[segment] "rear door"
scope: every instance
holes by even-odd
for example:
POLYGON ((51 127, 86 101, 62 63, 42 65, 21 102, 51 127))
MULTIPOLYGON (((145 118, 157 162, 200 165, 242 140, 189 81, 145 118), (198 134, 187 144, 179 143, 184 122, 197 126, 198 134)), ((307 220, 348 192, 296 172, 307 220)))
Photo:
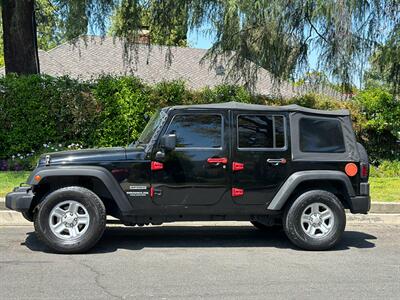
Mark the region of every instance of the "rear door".
POLYGON ((288 117, 286 113, 251 112, 245 111, 241 112, 232 112, 233 126, 232 169, 232 188, 231 192, 233 202, 237 204, 250 205, 266 204, 270 202, 287 177, 290 164, 290 155, 288 129, 288 117))
POLYGON ((159 205, 172 205, 195 206, 212 205, 218 202, 229 189, 229 178, 227 169, 228 157, 228 139, 226 134, 227 128, 227 111, 195 110, 197 111, 178 112, 171 117, 166 129, 162 134, 175 134, 177 138, 177 144, 174 150, 165 153, 165 158, 163 162, 163 168, 152 172, 152 185, 154 189, 154 202, 159 205))

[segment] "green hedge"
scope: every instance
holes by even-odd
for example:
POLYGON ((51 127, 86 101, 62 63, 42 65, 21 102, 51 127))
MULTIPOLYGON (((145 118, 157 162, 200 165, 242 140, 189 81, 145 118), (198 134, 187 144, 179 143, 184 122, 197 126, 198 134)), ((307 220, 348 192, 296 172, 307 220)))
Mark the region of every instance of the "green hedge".
POLYGON ((370 171, 370 176, 373 177, 400 177, 400 161, 383 161, 378 165, 380 166, 371 166, 370 171))
POLYGON ((355 130, 358 137, 366 146, 375 163, 385 159, 399 159, 399 152, 392 149, 397 138, 396 131, 400 131, 398 123, 388 124, 395 116, 378 113, 387 107, 395 114, 399 111, 399 103, 393 100, 385 91, 368 91, 357 96, 355 101, 337 101, 327 97, 308 95, 287 100, 277 98, 255 97, 242 87, 225 85, 194 92, 187 89, 182 81, 164 82, 150 86, 133 77, 123 76, 119 77, 105 76, 89 81, 80 81, 65 77, 56 78, 48 76, 31 75, 33 76, 8 76, 0 78, 0 170, 26 168, 31 167, 38 155, 43 152, 56 151, 73 148, 78 143, 84 147, 114 146, 125 145, 137 138, 151 115, 158 108, 173 105, 233 101, 273 105, 296 104, 312 108, 327 109, 347 108, 351 111, 355 130), (381 142, 385 138, 386 144, 381 142))
POLYGON ((50 141, 54 143, 69 141, 90 141, 94 124, 94 118, 98 105, 96 99, 92 96, 91 87, 87 84, 65 77, 55 78, 47 76, 9 76, 0 78, 0 158, 7 158, 20 153, 27 153, 37 149, 50 141))

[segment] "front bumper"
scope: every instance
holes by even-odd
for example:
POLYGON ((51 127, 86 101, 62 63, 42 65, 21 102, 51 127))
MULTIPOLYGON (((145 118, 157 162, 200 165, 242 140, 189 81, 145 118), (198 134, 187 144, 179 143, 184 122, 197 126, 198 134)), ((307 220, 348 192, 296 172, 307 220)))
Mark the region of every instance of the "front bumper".
POLYGON ((14 188, 13 192, 7 194, 6 197, 5 201, 6 207, 12 210, 18 211, 21 212, 28 212, 31 206, 32 200, 34 196, 31 187, 17 187, 15 188, 14 188))
POLYGON ((367 183, 361 183, 360 186, 360 195, 353 197, 350 198, 350 211, 353 213, 367 214, 370 209, 371 205, 370 191, 369 187, 369 183, 365 182, 367 183))

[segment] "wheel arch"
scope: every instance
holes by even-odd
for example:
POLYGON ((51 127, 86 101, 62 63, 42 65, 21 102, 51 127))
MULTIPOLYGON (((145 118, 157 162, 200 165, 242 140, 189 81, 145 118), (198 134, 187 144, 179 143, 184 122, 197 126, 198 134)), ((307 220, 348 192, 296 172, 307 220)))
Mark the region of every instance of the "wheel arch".
POLYGON ((275 211, 283 209, 285 206, 296 198, 301 194, 307 191, 316 189, 325 190, 334 194, 340 199, 345 208, 350 208, 351 197, 355 196, 354 190, 348 177, 342 172, 329 170, 323 171, 317 170, 319 171, 304 171, 293 173, 284 183, 266 209, 275 211))
POLYGON ((79 186, 87 188, 99 196, 103 201, 108 213, 116 216, 122 212, 131 210, 132 207, 126 195, 117 181, 107 169, 100 167, 90 166, 84 167, 80 166, 74 167, 61 166, 59 167, 51 167, 39 168, 34 171, 28 179, 27 183, 32 185, 35 195, 30 209, 33 209, 40 203, 45 195, 56 189, 68 186, 79 186), (37 174, 41 178, 39 182, 36 182, 35 177, 37 174))

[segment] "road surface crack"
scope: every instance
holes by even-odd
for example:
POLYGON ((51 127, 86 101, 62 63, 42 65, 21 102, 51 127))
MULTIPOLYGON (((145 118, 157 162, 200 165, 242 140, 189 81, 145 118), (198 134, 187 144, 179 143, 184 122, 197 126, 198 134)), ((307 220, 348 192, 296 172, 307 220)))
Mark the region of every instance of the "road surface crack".
POLYGON ((85 267, 91 272, 95 275, 94 278, 94 279, 96 286, 100 288, 103 292, 105 294, 109 297, 112 298, 119 299, 123 299, 123 297, 121 296, 116 295, 110 292, 107 288, 107 287, 102 284, 101 284, 100 280, 101 276, 105 276, 106 275, 102 273, 97 270, 90 265, 84 262, 85 261, 76 260, 72 258, 75 262, 85 267))

